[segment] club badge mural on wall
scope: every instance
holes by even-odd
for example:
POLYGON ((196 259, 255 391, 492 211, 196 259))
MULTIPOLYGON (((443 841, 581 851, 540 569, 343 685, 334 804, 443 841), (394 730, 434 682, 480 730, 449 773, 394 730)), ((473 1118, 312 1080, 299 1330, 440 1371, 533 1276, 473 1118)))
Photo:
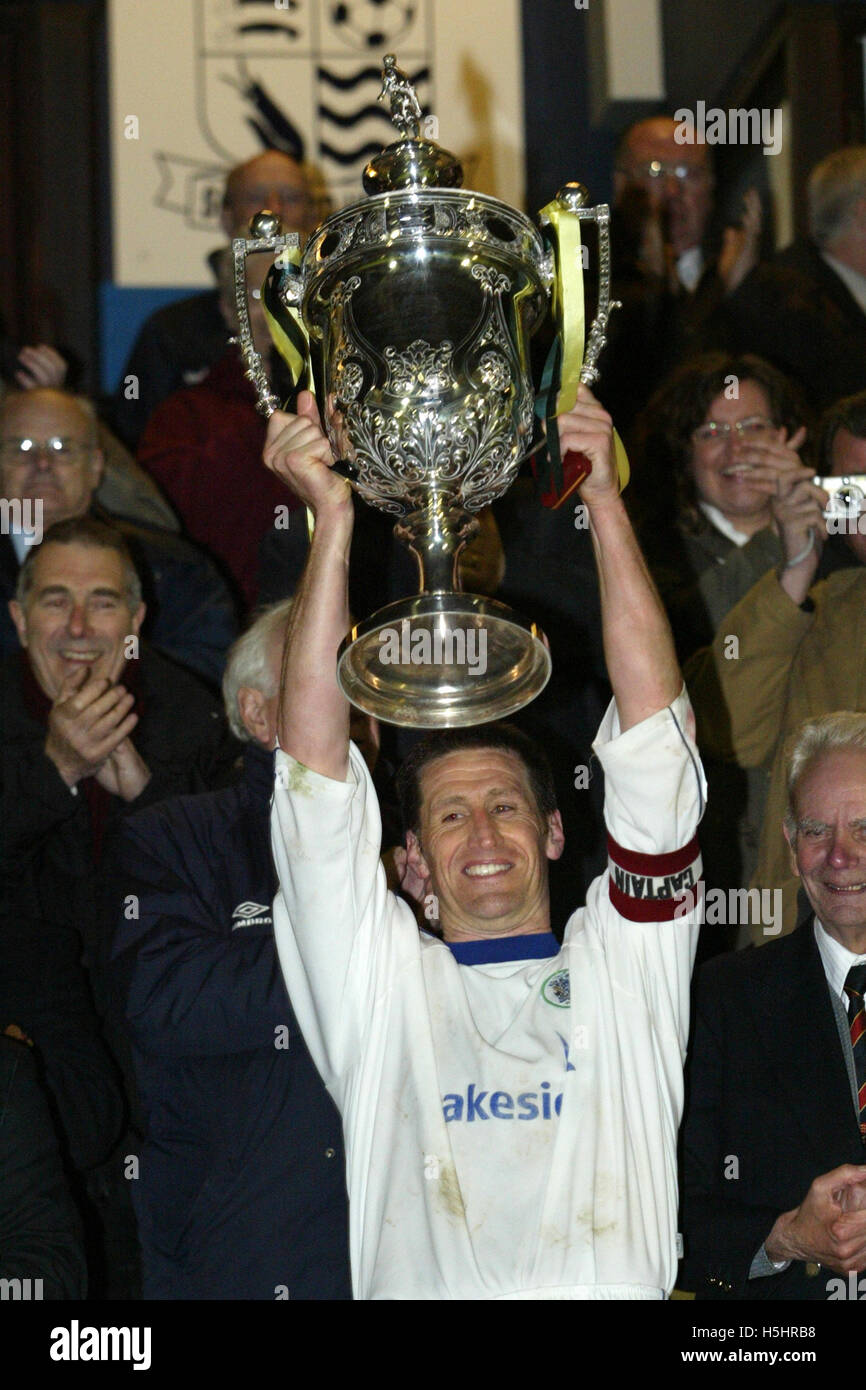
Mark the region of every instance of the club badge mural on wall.
POLYGON ((380 150, 388 129, 388 112, 376 101, 381 84, 381 64, 376 60, 382 49, 398 45, 425 110, 432 99, 429 53, 433 0, 398 3, 394 0, 287 0, 283 6, 271 0, 195 0, 195 102, 198 128, 215 160, 213 164, 160 150, 154 154, 162 177, 154 199, 158 206, 181 213, 189 226, 217 228, 225 169, 259 148, 279 148, 314 163, 335 206, 355 194, 365 162, 380 150))
POLYGON ((355 199, 365 163, 389 138, 388 110, 379 101, 384 53, 394 52, 414 86, 424 115, 435 110, 444 126, 421 130, 427 138, 452 140, 469 178, 495 195, 519 204, 523 190, 522 37, 519 0, 240 0, 147 0, 109 0, 110 84, 114 281, 117 286, 200 285, 208 280, 205 259, 221 236, 219 217, 226 170, 271 146, 303 157, 316 172, 322 193, 322 215, 355 199))

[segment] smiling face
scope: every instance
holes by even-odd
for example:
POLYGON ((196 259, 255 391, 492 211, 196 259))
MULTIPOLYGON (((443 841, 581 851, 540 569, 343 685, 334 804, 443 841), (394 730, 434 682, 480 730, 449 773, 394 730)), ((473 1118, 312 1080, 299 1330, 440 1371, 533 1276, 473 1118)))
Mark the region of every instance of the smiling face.
POLYGON ((440 756, 421 769, 420 840, 410 833, 407 844, 410 863, 439 901, 439 922, 446 940, 473 940, 549 931, 548 859, 560 858, 564 842, 559 811, 546 819, 539 813, 525 766, 517 754, 501 749, 480 748, 457 751, 440 756))
POLYGON ((124 638, 138 633, 146 610, 142 603, 132 612, 126 592, 123 562, 119 552, 94 545, 44 543, 33 558, 32 583, 24 607, 12 600, 10 611, 36 677, 45 694, 55 699, 66 676, 87 665, 90 680, 106 678, 116 682, 125 664, 124 638))
MULTIPOLYGON (((747 460, 750 446, 748 438, 742 438, 733 427, 729 433, 711 441, 692 440, 690 467, 699 499, 717 508, 738 529, 750 535, 770 523, 770 498, 750 484, 751 468, 747 460)), ((786 430, 772 426, 758 431, 757 420, 772 421, 771 405, 764 390, 753 380, 740 380, 738 399, 728 399, 722 394, 713 399, 707 411, 704 423, 732 424, 748 420, 756 422, 755 439, 761 443, 784 442, 786 430)))
POLYGON ((794 810, 798 825, 794 843, 786 828, 793 869, 800 878, 812 907, 829 934, 855 953, 866 953, 866 750, 847 748, 824 753, 808 766, 797 787, 794 810))

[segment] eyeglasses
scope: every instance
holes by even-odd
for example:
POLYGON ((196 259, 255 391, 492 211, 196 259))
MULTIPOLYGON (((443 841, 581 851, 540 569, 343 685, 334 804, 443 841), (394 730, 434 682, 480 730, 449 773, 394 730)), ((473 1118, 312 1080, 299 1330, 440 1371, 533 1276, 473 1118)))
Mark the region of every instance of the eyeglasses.
POLYGON ((85 442, 58 436, 53 436, 47 440, 39 441, 29 437, 5 439, 0 442, 0 459, 7 464, 22 464, 34 458, 47 457, 62 465, 75 463, 83 456, 91 452, 91 446, 85 442))
POLYGON ((723 422, 709 421, 694 430, 690 438, 696 443, 706 445, 726 441, 734 430, 739 440, 756 440, 776 430, 777 426, 771 421, 763 417, 757 416, 733 422, 723 422))
POLYGON ((681 183, 696 185, 708 178, 708 171, 705 167, 681 164, 671 164, 656 160, 645 163, 626 166, 620 171, 628 175, 633 179, 643 179, 652 182, 661 178, 673 177, 681 183))

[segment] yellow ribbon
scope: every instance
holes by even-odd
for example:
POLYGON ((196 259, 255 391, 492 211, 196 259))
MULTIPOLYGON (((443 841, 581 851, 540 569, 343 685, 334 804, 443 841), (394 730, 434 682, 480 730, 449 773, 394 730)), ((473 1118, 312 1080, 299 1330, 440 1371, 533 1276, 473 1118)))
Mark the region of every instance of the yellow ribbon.
MULTIPOLYGON (((274 264, 266 276, 262 291, 262 304, 264 315, 271 338, 290 372, 293 385, 303 384, 315 396, 315 384, 309 356, 309 337, 299 306, 284 304, 278 293, 279 282, 287 267, 292 267, 295 273, 299 273, 302 254, 300 246, 282 248, 275 258, 274 264)), ((308 539, 311 542, 315 526, 314 517, 310 507, 305 507, 308 539)))
POLYGON ((266 276, 262 291, 262 307, 271 338, 289 370, 293 385, 303 384, 315 394, 315 390, 309 355, 309 337, 299 306, 284 304, 278 293, 279 282, 289 267, 298 275, 302 255, 300 247, 285 247, 277 254, 273 266, 266 276))
MULTIPOLYGON (((549 222, 555 245, 556 274, 551 297, 551 310, 561 346, 561 366, 560 385, 556 402, 556 415, 566 413, 575 406, 584 358, 586 326, 581 243, 580 217, 557 200, 553 200, 542 210, 541 217, 549 222)), ((629 480, 630 468, 627 453, 615 428, 613 432, 614 453, 621 493, 629 480)))

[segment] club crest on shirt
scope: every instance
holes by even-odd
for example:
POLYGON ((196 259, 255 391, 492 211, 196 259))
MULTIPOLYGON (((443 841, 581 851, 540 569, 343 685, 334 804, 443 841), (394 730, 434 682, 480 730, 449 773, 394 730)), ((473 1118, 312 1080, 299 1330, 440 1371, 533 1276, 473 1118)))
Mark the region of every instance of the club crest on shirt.
POLYGON ((546 1002, 556 1007, 568 1007, 570 1003, 570 981, 568 969, 561 969, 550 976, 542 983, 541 993, 546 1002))

